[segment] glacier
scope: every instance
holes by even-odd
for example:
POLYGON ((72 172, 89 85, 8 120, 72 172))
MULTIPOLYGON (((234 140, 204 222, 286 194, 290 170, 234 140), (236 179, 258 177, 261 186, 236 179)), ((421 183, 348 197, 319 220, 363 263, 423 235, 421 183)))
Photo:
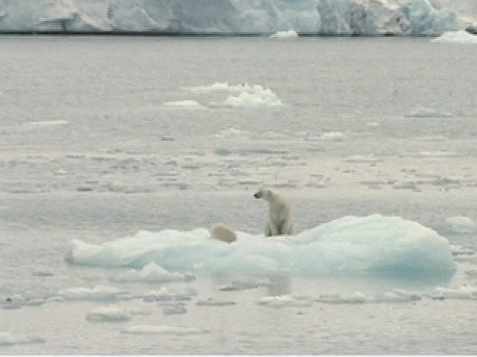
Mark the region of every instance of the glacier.
POLYGON ((343 35, 436 35, 448 31, 454 31, 463 28, 463 18, 469 16, 468 12, 464 14, 458 11, 470 11, 467 7, 458 7, 445 0, 179 0, 0 0, 0 32, 30 33, 139 33, 174 34, 270 34, 281 31, 295 31, 302 34, 343 35))
POLYGON ((449 277, 454 273, 455 267, 449 242, 434 231, 416 222, 406 220, 399 217, 387 217, 376 214, 368 217, 344 217, 302 232, 294 236, 267 239, 261 235, 254 235, 236 231, 238 240, 228 245, 213 239, 207 229, 197 229, 190 231, 165 230, 158 232, 141 231, 137 235, 104 243, 100 245, 74 240, 66 257, 67 261, 73 264, 110 268, 128 267, 139 270, 153 263, 170 272, 183 272, 206 275, 211 274, 224 274, 263 275, 286 274, 298 276, 349 275, 375 274, 389 276, 403 276, 411 278, 420 276, 439 277, 449 277))

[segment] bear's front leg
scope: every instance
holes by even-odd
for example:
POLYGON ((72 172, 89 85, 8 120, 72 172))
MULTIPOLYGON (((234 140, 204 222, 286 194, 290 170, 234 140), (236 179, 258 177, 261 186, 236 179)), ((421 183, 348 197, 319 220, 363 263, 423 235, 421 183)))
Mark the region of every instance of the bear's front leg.
POLYGON ((265 236, 267 237, 271 237, 273 235, 272 232, 270 224, 271 223, 267 223, 266 227, 265 228, 265 236))

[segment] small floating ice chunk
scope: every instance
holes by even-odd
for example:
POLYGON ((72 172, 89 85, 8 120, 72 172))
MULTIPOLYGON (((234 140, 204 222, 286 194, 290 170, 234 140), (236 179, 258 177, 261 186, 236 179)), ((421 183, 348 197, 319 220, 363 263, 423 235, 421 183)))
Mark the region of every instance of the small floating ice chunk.
POLYGON ((215 134, 215 137, 223 139, 235 138, 236 137, 245 137, 251 134, 247 131, 242 130, 234 128, 228 128, 230 129, 225 129, 215 134))
POLYGON ((232 95, 227 98, 224 103, 225 106, 246 108, 269 107, 276 107, 283 106, 283 104, 279 97, 269 88, 265 88, 259 85, 254 85, 251 90, 244 91, 237 95, 232 95))
POLYGON ((65 300, 84 300, 88 301, 107 300, 112 300, 120 298, 121 296, 125 296, 126 292, 114 287, 98 285, 93 288, 81 287, 72 288, 60 290, 58 294, 61 297, 65 300))
POLYGON ((477 223, 470 218, 469 217, 461 216, 457 216, 453 217, 446 218, 446 222, 451 230, 456 233, 473 233, 477 231, 477 223))
POLYGON ((431 42, 436 43, 444 43, 467 44, 477 44, 477 35, 471 34, 466 31, 463 30, 459 31, 452 31, 446 32, 439 37, 432 40, 431 41, 431 42))
POLYGON ((130 314, 122 308, 115 306, 109 306, 105 307, 98 308, 88 313, 86 317, 87 321, 100 322, 120 322, 129 321, 131 318, 130 314))
POLYGON ((279 31, 275 33, 270 36, 271 39, 291 39, 298 38, 299 36, 297 32, 293 30, 290 30, 286 31, 279 31))
POLYGON ((356 292, 350 295, 332 294, 324 294, 319 296, 316 300, 317 302, 331 304, 360 304, 365 303, 368 299, 365 294, 360 292, 356 292))
POLYGON ((423 107, 418 107, 405 116, 407 117, 416 118, 449 118, 453 116, 451 113, 443 112, 436 111, 435 109, 423 107))
POLYGON ((381 160, 378 159, 378 158, 373 155, 354 155, 352 156, 348 157, 344 160, 347 162, 354 163, 375 163, 381 160))
POLYGON ((189 110, 206 109, 206 107, 194 100, 183 100, 179 101, 175 101, 165 102, 163 105, 168 108, 185 109, 189 110))
POLYGON ((344 133, 334 131, 336 132, 326 132, 324 133, 320 136, 321 140, 329 141, 333 141, 340 142, 345 140, 346 136, 344 133))
POLYGON ((220 300, 210 297, 208 299, 202 300, 198 300, 196 303, 196 305, 201 306, 227 306, 236 305, 236 302, 232 301, 224 300, 220 300))
POLYGON ((187 301, 192 299, 192 297, 197 295, 197 293, 193 288, 188 288, 181 290, 173 290, 163 287, 156 291, 151 291, 143 295, 142 297, 145 302, 158 302, 187 301))
POLYGON ((135 325, 121 330, 121 333, 139 335, 152 335, 156 334, 171 335, 185 336, 189 335, 193 335, 208 334, 209 330, 199 328, 189 327, 174 326, 160 325, 135 325))
POLYGON ((158 265, 152 262, 145 266, 140 270, 129 270, 116 276, 110 279, 113 281, 122 283, 129 282, 163 283, 176 282, 186 282, 190 281, 195 280, 194 276, 190 274, 184 274, 177 272, 170 272, 158 265))
POLYGON ((46 341, 42 338, 34 336, 16 335, 13 334, 9 332, 0 332, 0 346, 9 346, 23 344, 30 344, 43 343, 46 341))
POLYGON ((69 122, 64 120, 53 120, 49 121, 37 121, 28 123, 27 125, 37 127, 57 126, 60 126, 69 124, 69 122))
POLYGON ((282 295, 280 296, 269 296, 261 298, 258 302, 259 305, 276 308, 300 307, 309 307, 313 305, 313 300, 306 298, 300 298, 289 295, 282 295))

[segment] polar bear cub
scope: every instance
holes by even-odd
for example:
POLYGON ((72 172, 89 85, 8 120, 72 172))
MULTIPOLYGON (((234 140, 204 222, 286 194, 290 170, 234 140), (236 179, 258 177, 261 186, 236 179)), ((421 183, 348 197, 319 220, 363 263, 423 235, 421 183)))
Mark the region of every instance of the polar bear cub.
POLYGON ((265 229, 265 236, 270 237, 270 236, 289 235, 293 234, 293 227, 291 219, 291 209, 289 203, 281 196, 267 189, 261 189, 253 195, 257 199, 262 199, 268 202, 269 208, 269 220, 265 229))

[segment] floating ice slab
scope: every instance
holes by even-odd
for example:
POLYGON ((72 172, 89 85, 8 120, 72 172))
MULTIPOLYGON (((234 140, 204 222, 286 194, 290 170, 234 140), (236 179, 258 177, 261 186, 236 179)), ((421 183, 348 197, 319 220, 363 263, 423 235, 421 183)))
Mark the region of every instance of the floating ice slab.
POLYGON ((467 44, 477 44, 477 35, 471 34, 469 32, 465 31, 453 31, 449 32, 446 32, 439 37, 432 40, 431 41, 431 42, 436 43, 444 43, 467 44))
POLYGON ((46 341, 42 338, 33 336, 15 335, 9 332, 0 332, 0 346, 8 346, 22 344, 30 344, 43 343, 46 341))
POLYGON ((477 231, 477 223, 470 218, 469 217, 461 216, 458 216, 454 217, 450 217, 446 219, 446 222, 451 230, 457 233, 472 233, 477 231))
POLYGON ((259 85, 256 85, 244 91, 237 95, 232 95, 227 98, 224 102, 224 106, 237 107, 247 108, 268 107, 278 107, 283 106, 283 102, 279 98, 271 89, 263 87, 259 85))
POLYGON ((206 334, 210 332, 205 329, 190 327, 171 326, 163 325, 138 325, 136 326, 132 326, 121 330, 121 333, 139 335, 163 334, 164 335, 176 335, 180 336, 195 335, 206 334))
POLYGON ((477 287, 467 286, 464 286, 456 288, 445 288, 441 287, 437 288, 431 296, 434 299, 440 300, 443 299, 471 300, 477 300, 477 287))
POLYGON ((168 108, 183 109, 189 110, 206 109, 206 107, 194 100, 183 100, 179 101, 175 101, 165 102, 163 105, 168 108))
POLYGON ((193 271, 197 273, 224 273, 229 272, 249 274, 266 274, 283 272, 294 275, 353 274, 374 274, 405 275, 411 278, 416 278, 421 275, 436 276, 449 276, 454 272, 455 266, 448 241, 432 230, 417 223, 397 217, 385 217, 378 214, 366 217, 346 217, 309 229, 295 236, 288 236, 277 238, 267 238, 263 236, 237 232, 237 241, 230 244, 211 239, 208 229, 198 229, 186 232, 173 230, 166 230, 156 233, 143 231, 132 237, 112 241, 101 245, 91 244, 78 240, 74 240, 67 258, 71 263, 75 264, 105 267, 129 267, 140 268, 152 262, 172 272, 193 271))
POLYGON ((98 308, 88 313, 86 317, 87 321, 102 322, 120 322, 129 321, 131 318, 130 314, 125 310, 119 307, 113 306, 108 306, 99 308, 98 308))
POLYGON ((294 39, 299 37, 298 33, 296 31, 292 30, 287 30, 289 31, 279 31, 271 35, 270 38, 275 39, 294 39))
POLYGON ((59 291, 58 295, 65 300, 111 300, 119 298, 125 295, 125 291, 119 289, 114 287, 97 285, 94 288, 80 287, 65 289, 59 291))
POLYGON ((306 298, 300 298, 289 295, 282 295, 280 296, 269 296, 261 298, 258 302, 259 305, 276 308, 302 307, 309 307, 313 305, 313 300, 306 298))

